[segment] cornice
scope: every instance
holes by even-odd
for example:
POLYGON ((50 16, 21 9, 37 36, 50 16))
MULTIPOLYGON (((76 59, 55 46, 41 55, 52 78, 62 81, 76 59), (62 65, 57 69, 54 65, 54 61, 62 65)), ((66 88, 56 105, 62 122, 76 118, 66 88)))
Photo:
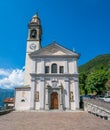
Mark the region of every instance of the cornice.
POLYGON ((75 55, 31 55, 31 52, 29 55, 32 59, 43 58, 79 58, 79 56, 75 55))
POLYGON ((15 90, 30 90, 30 87, 16 87, 15 90))
POLYGON ((74 74, 41 74, 31 73, 29 74, 33 77, 77 77, 79 74, 78 73, 74 74))
POLYGON ((39 39, 29 39, 26 41, 39 41, 39 39))

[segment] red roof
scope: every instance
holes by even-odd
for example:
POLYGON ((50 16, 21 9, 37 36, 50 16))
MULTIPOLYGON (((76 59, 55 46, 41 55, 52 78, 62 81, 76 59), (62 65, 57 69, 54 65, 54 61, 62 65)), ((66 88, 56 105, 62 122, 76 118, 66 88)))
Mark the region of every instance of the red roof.
POLYGON ((4 103, 14 103, 14 98, 6 98, 5 100, 4 98, 4 103))

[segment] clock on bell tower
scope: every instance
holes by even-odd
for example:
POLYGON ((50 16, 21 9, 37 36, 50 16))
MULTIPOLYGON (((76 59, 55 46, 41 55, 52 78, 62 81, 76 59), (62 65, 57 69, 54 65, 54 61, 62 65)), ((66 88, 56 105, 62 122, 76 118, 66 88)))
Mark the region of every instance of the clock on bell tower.
POLYGON ((31 69, 33 68, 29 67, 32 65, 32 61, 29 56, 29 54, 40 49, 41 47, 41 42, 42 32, 42 28, 40 22, 40 18, 39 20, 38 14, 35 14, 32 18, 28 25, 28 33, 27 46, 26 53, 25 68, 25 76, 24 83, 25 85, 29 85, 30 87, 30 80, 31 82, 30 77, 31 79, 30 74, 32 70, 31 69))

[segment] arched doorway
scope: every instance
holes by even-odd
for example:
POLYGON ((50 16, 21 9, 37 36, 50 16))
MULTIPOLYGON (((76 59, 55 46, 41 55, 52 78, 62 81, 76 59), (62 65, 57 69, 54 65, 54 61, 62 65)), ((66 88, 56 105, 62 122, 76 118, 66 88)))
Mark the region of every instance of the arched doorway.
POLYGON ((53 92, 51 95, 51 109, 58 109, 58 93, 57 92, 53 92))

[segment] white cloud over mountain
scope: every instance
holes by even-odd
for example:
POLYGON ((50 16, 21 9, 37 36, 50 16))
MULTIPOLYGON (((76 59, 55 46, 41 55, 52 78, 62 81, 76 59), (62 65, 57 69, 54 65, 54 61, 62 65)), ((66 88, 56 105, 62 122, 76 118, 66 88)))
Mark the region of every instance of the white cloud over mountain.
POLYGON ((22 69, 6 69, 0 68, 0 88, 13 88, 22 86, 24 83, 24 68, 22 69))

